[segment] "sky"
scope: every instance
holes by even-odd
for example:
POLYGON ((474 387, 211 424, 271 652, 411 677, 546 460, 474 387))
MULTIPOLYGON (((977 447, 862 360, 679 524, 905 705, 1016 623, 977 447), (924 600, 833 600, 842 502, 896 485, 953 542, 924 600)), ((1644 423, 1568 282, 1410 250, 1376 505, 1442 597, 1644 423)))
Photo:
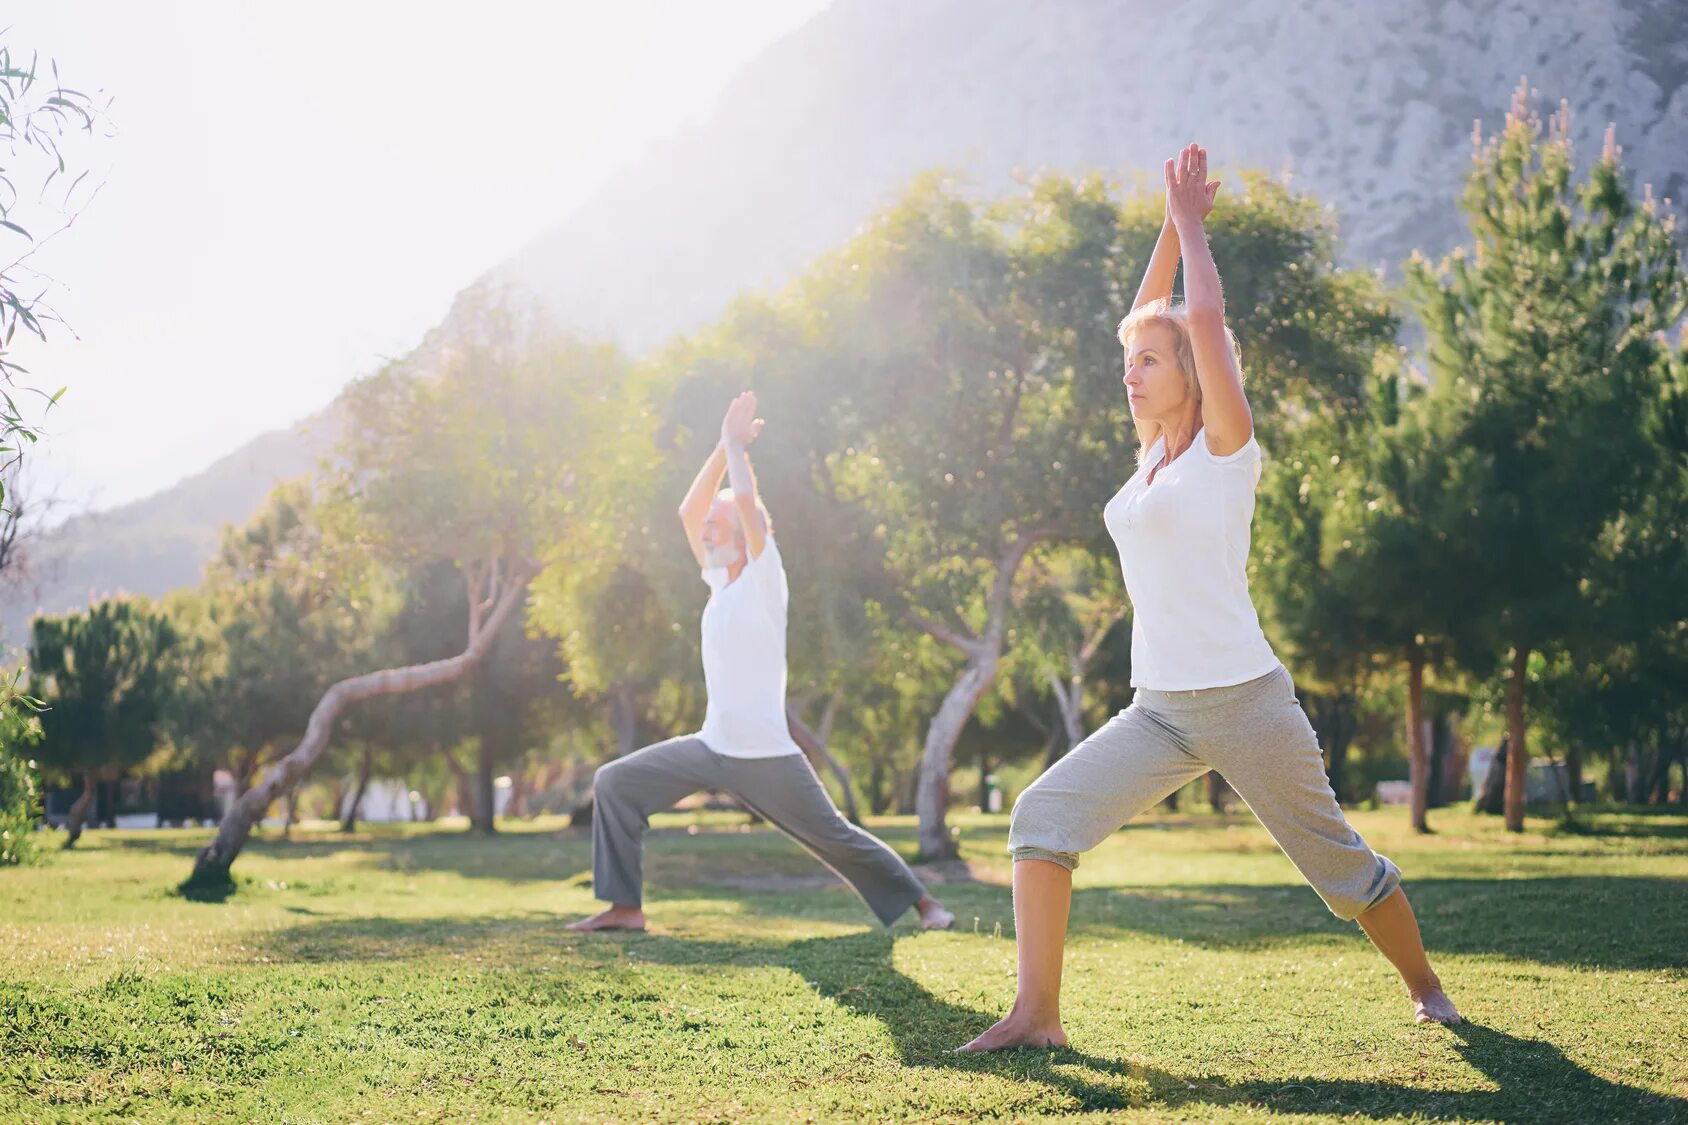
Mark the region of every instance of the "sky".
MULTIPOLYGON (((71 138, 70 159, 92 170, 65 207, 61 179, 45 196, 30 186, 16 213, 37 237, 64 226, 27 262, 52 281, 47 300, 67 325, 50 325, 47 344, 16 338, 13 356, 30 369, 32 386, 69 389, 43 420, 48 435, 31 467, 31 490, 58 496, 58 516, 113 506, 166 488, 261 433, 288 425, 325 407, 348 381, 409 350, 445 313, 458 290, 563 218, 617 167, 706 115, 738 67, 825 7, 826 0, 630 0, 538 3, 345 0, 335 3, 10 1, 0 35, 15 54, 56 60, 63 84, 113 101, 98 136, 71 138)), ((20 247, 0 244, 6 262, 20 247)))

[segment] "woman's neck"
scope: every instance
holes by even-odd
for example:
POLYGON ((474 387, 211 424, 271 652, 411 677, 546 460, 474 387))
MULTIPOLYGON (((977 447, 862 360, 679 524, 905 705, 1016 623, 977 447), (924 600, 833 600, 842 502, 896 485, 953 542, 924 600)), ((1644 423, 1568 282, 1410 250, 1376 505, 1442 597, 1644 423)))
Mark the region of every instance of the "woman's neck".
POLYGON ((1163 461, 1169 464, 1189 448, 1202 425, 1199 404, 1191 403, 1175 415, 1161 420, 1158 435, 1163 442, 1163 461))

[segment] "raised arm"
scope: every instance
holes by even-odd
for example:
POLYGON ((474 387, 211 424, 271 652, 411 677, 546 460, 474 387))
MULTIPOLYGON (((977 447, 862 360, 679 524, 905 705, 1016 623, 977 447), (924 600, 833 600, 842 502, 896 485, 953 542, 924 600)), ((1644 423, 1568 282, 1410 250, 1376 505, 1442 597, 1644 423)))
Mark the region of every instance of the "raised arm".
POLYGON ((1183 258, 1185 299, 1193 355, 1202 395, 1202 417, 1209 449, 1217 456, 1226 456, 1244 447, 1253 433, 1251 412, 1242 385, 1242 375, 1226 329, 1221 281, 1205 234, 1204 219, 1211 206, 1211 192, 1206 180, 1207 158, 1205 151, 1193 145, 1182 152, 1175 166, 1170 160, 1166 168, 1167 212, 1176 227, 1183 258))
POLYGON ((722 426, 722 444, 725 451, 727 473, 745 540, 749 560, 759 558, 765 546, 766 536, 757 502, 758 498, 756 481, 745 449, 760 432, 763 422, 755 417, 756 399, 752 392, 744 392, 735 399, 728 410, 722 426))
POLYGON ((705 555, 702 540, 702 529, 715 495, 727 470, 725 446, 718 443, 694 479, 678 511, 688 541, 700 568, 705 567, 705 555))
MULTIPOLYGON (((1180 253, 1180 242, 1177 229, 1168 210, 1132 306, 1132 311, 1152 302, 1169 299, 1172 294, 1180 253)), ((1220 182, 1204 183, 1206 193, 1203 217, 1210 213, 1220 182)), ((1166 175, 1171 176, 1176 161, 1170 157, 1165 163, 1166 175)))

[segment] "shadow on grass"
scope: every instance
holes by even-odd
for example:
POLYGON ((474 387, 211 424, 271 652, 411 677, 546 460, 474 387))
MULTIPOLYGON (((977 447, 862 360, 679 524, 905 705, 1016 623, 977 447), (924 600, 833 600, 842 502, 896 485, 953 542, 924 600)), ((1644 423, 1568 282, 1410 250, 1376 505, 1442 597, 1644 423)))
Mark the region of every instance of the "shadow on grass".
MULTIPOLYGON (((1612 875, 1559 875, 1515 879, 1411 878, 1406 885, 1432 954, 1498 955, 1545 964, 1645 970, 1683 967, 1679 935, 1688 929, 1688 880, 1612 875)), ((1214 949, 1245 949, 1311 941, 1359 941, 1356 927, 1333 918, 1306 885, 1213 884, 1081 887, 1074 895, 1073 933, 1098 938, 1131 934, 1158 936, 1214 949)), ((750 913, 855 921, 866 918, 828 888, 840 886, 799 847, 769 830, 700 832, 670 829, 651 833, 646 872, 656 908, 665 898, 729 900, 750 913)), ((374 868, 411 872, 447 872, 464 877, 575 886, 588 877, 591 841, 583 832, 525 833, 470 841, 454 831, 413 835, 256 842, 248 852, 271 859, 324 858, 357 851, 374 868)), ((975 913, 988 925, 1012 917, 1007 887, 959 881, 937 888, 965 925, 975 913)), ((191 854, 195 845, 126 838, 115 845, 191 854)), ((193 893, 196 900, 222 902, 240 890, 238 865, 236 886, 193 893)), ((884 833, 906 855, 912 844, 912 830, 899 827, 884 833)))
POLYGON ((637 974, 646 964, 706 969, 781 968, 801 978, 816 994, 884 1027, 903 1066, 959 1071, 1039 1084, 1064 1097, 1066 1113, 1148 1107, 1199 1113, 1205 1107, 1254 1107, 1287 1113, 1323 1113, 1370 1117, 1477 1118, 1496 1121, 1680 1121, 1688 1118, 1688 1100, 1611 1081, 1581 1067, 1550 1041, 1520 1037, 1476 1023, 1421 1031, 1426 1036, 1452 1035, 1456 1051, 1496 1088, 1471 1092, 1425 1089, 1397 1082, 1297 1077, 1247 1081, 1214 1074, 1180 1074, 1140 1060, 1099 1056, 1074 1048, 1011 1051, 988 1055, 955 1055, 949 1051, 987 1028, 997 1016, 938 996, 896 969, 891 956, 897 940, 922 940, 917 936, 874 932, 787 941, 693 941, 654 935, 565 935, 552 915, 532 913, 517 918, 392 920, 350 919, 313 922, 275 935, 275 952, 304 960, 373 959, 474 950, 503 964, 522 965, 528 955, 555 953, 560 946, 608 971, 637 974))
MULTIPOLYGON (((1680 936, 1688 927, 1688 881, 1646 877, 1606 876, 1557 876, 1536 878, 1488 880, 1430 878, 1405 882, 1431 954, 1497 955, 1539 963, 1645 970, 1683 967, 1680 936)), ((1260 948, 1327 935, 1344 939, 1358 935, 1356 927, 1330 916, 1309 887, 1211 884, 1194 886, 1079 888, 1074 895, 1072 933, 1100 938, 1127 932, 1167 937, 1205 948, 1260 948)))

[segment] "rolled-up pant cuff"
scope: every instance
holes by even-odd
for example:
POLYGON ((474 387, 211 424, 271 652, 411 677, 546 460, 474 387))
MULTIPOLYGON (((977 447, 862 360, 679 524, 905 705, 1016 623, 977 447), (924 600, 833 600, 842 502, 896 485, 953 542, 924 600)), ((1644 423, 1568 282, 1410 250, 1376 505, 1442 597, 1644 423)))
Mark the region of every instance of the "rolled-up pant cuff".
POLYGON ((1062 852, 1031 845, 1023 845, 1010 848, 1012 859, 1016 862, 1024 860, 1041 860, 1056 863, 1071 872, 1078 866, 1079 858, 1076 853, 1062 852))

